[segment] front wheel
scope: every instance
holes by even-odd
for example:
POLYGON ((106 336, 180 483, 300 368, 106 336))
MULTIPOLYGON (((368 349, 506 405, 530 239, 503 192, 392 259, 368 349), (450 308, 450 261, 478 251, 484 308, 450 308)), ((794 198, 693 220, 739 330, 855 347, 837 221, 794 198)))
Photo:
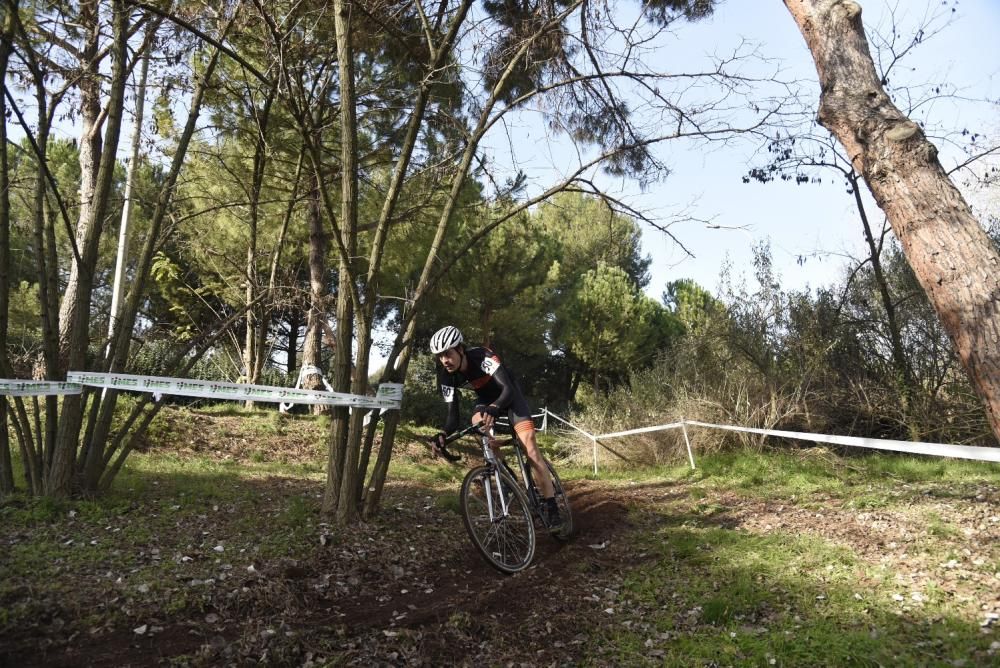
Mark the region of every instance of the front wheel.
POLYGON ((505 573, 515 573, 527 567, 533 559, 535 547, 535 530, 529 505, 524 493, 514 480, 507 473, 482 466, 472 469, 466 476, 461 487, 460 501, 463 520, 470 537, 478 550, 493 567, 505 573))

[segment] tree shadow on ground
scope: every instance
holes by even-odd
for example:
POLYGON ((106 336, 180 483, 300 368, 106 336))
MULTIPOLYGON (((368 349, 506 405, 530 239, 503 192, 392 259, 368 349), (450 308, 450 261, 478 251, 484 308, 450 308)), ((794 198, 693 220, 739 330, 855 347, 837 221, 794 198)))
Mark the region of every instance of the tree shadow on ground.
POLYGON ((144 485, 94 505, 79 505, 72 523, 65 512, 42 521, 20 518, 21 528, 2 533, 10 549, 25 543, 45 543, 53 568, 29 573, 24 551, 13 555, 15 583, 0 604, 20 619, 14 591, 34 598, 33 622, 1 629, 0 665, 143 665, 160 661, 205 665, 266 660, 276 665, 339 663, 414 665, 525 663, 532 665, 930 665, 962 659, 979 666, 987 662, 990 637, 947 603, 947 592, 929 592, 930 601, 894 601, 893 573, 864 562, 847 547, 795 532, 758 533, 748 530, 732 495, 691 494, 687 482, 655 481, 611 486, 591 479, 568 482, 578 534, 565 544, 541 535, 533 567, 510 577, 491 571, 469 542, 456 509, 457 483, 429 486, 397 480, 387 486, 383 511, 371 521, 339 530, 319 513, 322 482, 282 475, 247 479, 234 472, 143 473, 144 485), (76 545, 97 532, 104 549, 93 553, 76 545), (108 571, 124 581, 109 587, 108 571))

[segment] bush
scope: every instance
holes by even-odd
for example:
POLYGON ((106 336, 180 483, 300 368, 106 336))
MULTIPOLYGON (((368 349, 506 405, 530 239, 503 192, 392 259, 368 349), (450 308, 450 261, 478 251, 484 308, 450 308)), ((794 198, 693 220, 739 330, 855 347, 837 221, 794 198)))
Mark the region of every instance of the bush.
POLYGON ((404 391, 404 397, 402 407, 402 420, 408 422, 419 425, 439 427, 443 421, 445 410, 441 395, 437 387, 436 369, 434 358, 428 354, 418 353, 413 358, 408 368, 404 391))

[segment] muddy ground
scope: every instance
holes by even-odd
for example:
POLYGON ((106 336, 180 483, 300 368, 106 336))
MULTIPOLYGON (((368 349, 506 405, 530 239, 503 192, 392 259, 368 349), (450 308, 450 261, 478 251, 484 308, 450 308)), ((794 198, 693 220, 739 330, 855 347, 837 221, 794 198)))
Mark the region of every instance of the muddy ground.
MULTIPOLYGON (((34 591, 28 582, 14 592, 33 605, 32 622, 0 637, 0 666, 297 665, 574 665, 587 645, 587 664, 603 665, 590 639, 613 626, 642 624, 644 611, 624 598, 622 581, 652 557, 633 544, 634 535, 673 522, 692 500, 684 482, 569 482, 577 535, 564 545, 542 534, 532 567, 507 577, 491 570, 471 546, 454 506, 441 502, 441 492, 409 483, 391 483, 380 518, 340 536, 321 522, 310 524, 302 538, 310 546, 301 558, 258 559, 248 547, 255 541, 235 528, 242 515, 256 513, 263 519, 296 496, 318 506, 316 482, 278 476, 256 480, 255 508, 217 506, 208 501, 195 526, 177 526, 178 536, 155 535, 147 545, 116 545, 118 558, 103 568, 77 572, 67 560, 59 596, 34 591), (176 560, 175 583, 140 582, 135 567, 152 559, 176 560), (165 590, 173 599, 188 592, 188 603, 166 609, 155 595, 165 590)), ((928 498, 936 514, 957 532, 957 543, 973 547, 945 574, 932 573, 915 546, 928 527, 904 509, 866 512, 843 508, 837 499, 811 499, 801 505, 722 493, 697 499, 718 509, 708 521, 724 529, 754 533, 778 531, 815 535, 843 546, 870 563, 890 561, 897 570, 948 588, 974 615, 1000 611, 997 575, 963 567, 977 560, 976 549, 989 550, 1000 540, 1000 492, 991 488, 971 498, 928 498)), ((144 514, 176 501, 166 497, 122 513, 121 523, 142 522, 144 514)), ((0 549, 26 538, 0 531, 0 549)), ((647 659, 655 665, 658 655, 654 635, 647 659)), ((115 527, 107 526, 101 540, 113 540, 115 527)))

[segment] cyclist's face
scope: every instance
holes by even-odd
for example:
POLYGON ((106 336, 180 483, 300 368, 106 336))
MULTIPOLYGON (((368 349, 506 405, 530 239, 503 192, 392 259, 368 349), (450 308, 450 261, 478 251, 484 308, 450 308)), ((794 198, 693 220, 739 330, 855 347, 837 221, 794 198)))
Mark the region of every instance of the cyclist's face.
POLYGON ((450 373, 454 372, 459 368, 461 361, 461 355, 458 347, 455 347, 438 354, 437 358, 444 368, 450 373))

